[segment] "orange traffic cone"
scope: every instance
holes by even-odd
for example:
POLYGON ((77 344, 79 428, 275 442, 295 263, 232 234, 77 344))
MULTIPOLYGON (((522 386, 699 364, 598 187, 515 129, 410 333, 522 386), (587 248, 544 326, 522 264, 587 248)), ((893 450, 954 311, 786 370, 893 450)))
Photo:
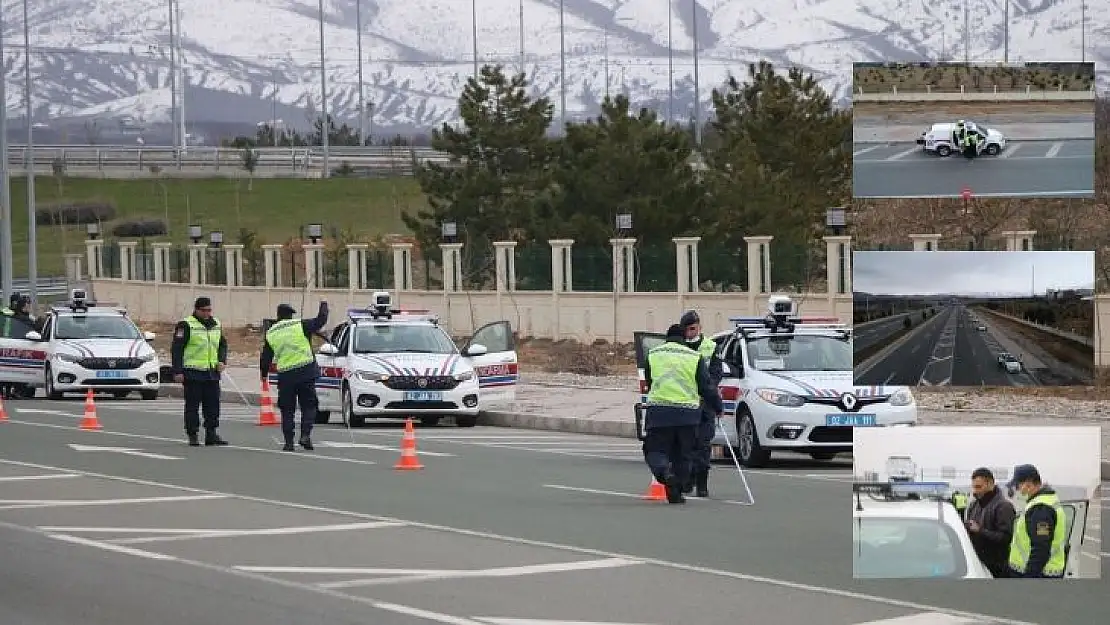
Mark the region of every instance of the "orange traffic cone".
POLYGON ((400 470, 417 470, 425 468, 418 460, 416 452, 416 441, 412 418, 411 417, 406 420, 404 433, 401 444, 401 456, 393 469, 400 470))
POLYGON ((263 379, 262 384, 260 400, 260 411, 257 426, 273 426, 281 424, 276 417, 273 407, 268 379, 263 379))
POLYGON ((85 430, 98 430, 102 428, 97 416, 93 393, 91 388, 87 390, 85 405, 85 411, 84 416, 80 424, 80 429, 85 430))
POLYGON ((653 477, 648 492, 643 497, 644 500, 651 501, 667 501, 666 487, 653 477))
POLYGON ((4 422, 9 421, 8 415, 7 415, 5 407, 4 407, 2 399, 0 399, 0 422, 4 422))

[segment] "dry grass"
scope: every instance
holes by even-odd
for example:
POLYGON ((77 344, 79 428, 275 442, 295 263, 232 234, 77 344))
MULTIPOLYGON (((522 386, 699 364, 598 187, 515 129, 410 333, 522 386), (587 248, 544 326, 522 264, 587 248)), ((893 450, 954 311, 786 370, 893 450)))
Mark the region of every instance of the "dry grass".
POLYGON ((853 83, 856 90, 862 88, 865 92, 890 91, 895 85, 902 91, 926 91, 928 87, 935 91, 958 92, 962 86, 967 91, 983 92, 1002 91, 1025 91, 1027 87, 1037 90, 1057 90, 1080 91, 1089 90, 1094 83, 1093 64, 1061 63, 1048 67, 1014 67, 954 64, 948 65, 923 65, 918 63, 892 64, 878 66, 856 65, 853 70, 853 83))

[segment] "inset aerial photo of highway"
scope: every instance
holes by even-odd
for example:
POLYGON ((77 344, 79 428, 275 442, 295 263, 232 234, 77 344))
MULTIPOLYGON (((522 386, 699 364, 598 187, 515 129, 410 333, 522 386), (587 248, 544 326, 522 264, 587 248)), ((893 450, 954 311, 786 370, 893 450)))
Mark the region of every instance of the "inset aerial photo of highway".
POLYGON ((853 253, 854 321, 854 368, 856 385, 969 386, 1065 386, 1093 384, 1094 365, 1094 252, 1086 251, 860 251, 853 253))

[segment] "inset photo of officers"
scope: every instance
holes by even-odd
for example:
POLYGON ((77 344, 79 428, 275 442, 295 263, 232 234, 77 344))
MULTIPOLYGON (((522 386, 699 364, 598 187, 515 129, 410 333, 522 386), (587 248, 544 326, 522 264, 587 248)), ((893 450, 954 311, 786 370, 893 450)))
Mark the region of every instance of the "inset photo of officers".
POLYGON ((853 577, 861 579, 947 578, 952 579, 1097 579, 1101 577, 1101 432, 1099 427, 925 427, 899 428, 857 428, 853 445, 854 471, 851 496, 853 509, 853 577))

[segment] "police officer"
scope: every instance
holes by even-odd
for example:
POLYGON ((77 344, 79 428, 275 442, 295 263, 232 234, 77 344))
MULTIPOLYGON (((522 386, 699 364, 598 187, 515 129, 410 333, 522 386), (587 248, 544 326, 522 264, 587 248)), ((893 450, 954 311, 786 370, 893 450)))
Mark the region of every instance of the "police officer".
POLYGON ((318 400, 315 386, 319 373, 310 338, 322 330, 328 320, 328 305, 321 300, 317 316, 313 319, 294 318, 296 311, 290 304, 282 304, 277 307, 277 321, 266 331, 260 361, 261 378, 266 380, 272 363, 276 363, 278 375, 278 404, 282 417, 282 429, 284 437, 284 451, 294 451, 295 415, 298 403, 301 410, 301 434, 299 442, 304 449, 313 450, 310 435, 315 422, 318 400))
POLYGON ((972 131, 966 131, 963 136, 963 145, 962 147, 964 156, 969 159, 974 158, 978 155, 978 136, 976 132, 972 131))
MULTIPOLYGON (((708 479, 711 466, 712 441, 716 433, 716 413, 703 401, 702 406, 702 419, 698 426, 694 450, 692 476, 682 491, 688 494, 696 487, 696 497, 708 497, 708 479)), ((684 329, 686 344, 700 355, 707 366, 712 387, 717 388, 722 376, 722 368, 720 360, 715 356, 716 342, 702 335, 699 315, 691 309, 682 315, 680 322, 684 329)))
POLYGON ((967 494, 961 491, 955 491, 951 497, 951 501, 961 518, 964 518, 969 504, 969 498, 967 494))
MULTIPOLYGON (((15 338, 22 338, 24 332, 35 328, 35 321, 31 314, 31 298, 15 291, 11 296, 8 307, 0 308, 0 315, 2 315, 2 335, 11 337, 13 331, 11 325, 14 320, 25 324, 26 328, 18 328, 19 332, 15 338)), ((0 383, 0 394, 5 399, 29 398, 34 396, 34 387, 25 384, 11 383, 0 383)))
POLYGON ((198 297, 194 303, 194 312, 176 325, 171 350, 171 367, 175 382, 182 384, 184 396, 184 424, 190 446, 199 446, 200 411, 204 410, 205 446, 223 446, 229 444, 218 435, 221 394, 220 382, 222 371, 226 368, 228 345, 219 320, 212 315, 211 299, 207 297, 198 297))
POLYGON ((686 345, 684 328, 678 323, 668 329, 665 343, 654 348, 648 353, 644 369, 645 380, 648 386, 645 426, 647 431, 643 446, 645 460, 656 480, 665 485, 668 502, 674 504, 686 503, 683 490, 689 478, 698 426, 702 419, 702 400, 706 403, 715 416, 719 416, 724 408, 717 388, 711 381, 707 365, 698 353, 686 345))
POLYGON ((1010 577, 1039 578, 1063 578, 1066 565, 1066 517, 1057 494, 1050 486, 1043 484, 1038 470, 1033 465, 1025 464, 1015 467, 1012 479, 1007 483, 1010 489, 1017 489, 1027 502, 1024 512, 1017 517, 1009 552, 1010 577))

